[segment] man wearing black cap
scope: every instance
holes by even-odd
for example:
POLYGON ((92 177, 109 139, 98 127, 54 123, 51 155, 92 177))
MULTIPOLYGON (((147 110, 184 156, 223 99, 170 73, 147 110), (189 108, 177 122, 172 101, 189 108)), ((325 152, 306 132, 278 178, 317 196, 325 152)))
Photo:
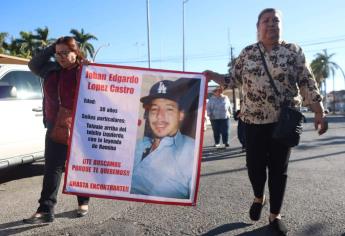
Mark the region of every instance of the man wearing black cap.
POLYGON ((180 130, 180 125, 184 118, 185 114, 182 108, 181 89, 181 81, 174 81, 164 80, 156 83, 151 87, 149 95, 141 98, 140 100, 143 104, 147 116, 148 126, 151 131, 151 135, 147 135, 140 141, 138 141, 136 149, 131 188, 131 194, 139 194, 164 197, 186 199, 190 198, 191 179, 193 170, 195 141, 191 137, 181 134, 180 130))

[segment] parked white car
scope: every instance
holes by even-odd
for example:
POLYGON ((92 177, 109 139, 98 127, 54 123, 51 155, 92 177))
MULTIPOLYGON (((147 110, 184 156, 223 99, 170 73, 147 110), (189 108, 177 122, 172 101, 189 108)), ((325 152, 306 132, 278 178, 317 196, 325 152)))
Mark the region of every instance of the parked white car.
POLYGON ((46 132, 42 121, 42 86, 41 79, 30 72, 26 65, 0 64, 0 109, 1 113, 0 120, 0 170, 7 167, 31 162, 43 158, 45 133, 46 132))

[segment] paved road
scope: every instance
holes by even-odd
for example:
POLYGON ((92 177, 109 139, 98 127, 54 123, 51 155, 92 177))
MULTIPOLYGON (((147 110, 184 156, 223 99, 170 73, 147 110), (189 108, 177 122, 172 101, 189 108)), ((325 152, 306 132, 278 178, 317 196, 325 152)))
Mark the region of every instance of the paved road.
MULTIPOLYGON (((34 212, 41 187, 43 163, 39 163, 9 170, 0 174, 0 197, 1 201, 0 214, 0 235, 260 235, 271 235, 267 227, 268 217, 268 206, 264 208, 261 220, 255 224, 249 220, 248 209, 253 199, 245 165, 245 155, 241 153, 237 139, 233 137, 230 150, 212 148, 212 132, 209 128, 205 133, 202 168, 199 194, 197 206, 193 207, 170 206, 101 199, 92 199, 90 206, 90 213, 87 217, 80 219, 74 218, 74 210, 76 206, 76 201, 75 197, 60 194, 56 212, 56 221, 49 225, 24 225, 20 221, 34 212)), ((303 132, 301 145, 294 149, 290 160, 288 186, 282 213, 289 230, 289 235, 332 235, 345 236, 345 116, 333 116, 329 118, 331 127, 326 136, 318 136, 313 129, 310 116, 303 132)), ((232 127, 232 135, 236 126, 233 122, 232 127)))

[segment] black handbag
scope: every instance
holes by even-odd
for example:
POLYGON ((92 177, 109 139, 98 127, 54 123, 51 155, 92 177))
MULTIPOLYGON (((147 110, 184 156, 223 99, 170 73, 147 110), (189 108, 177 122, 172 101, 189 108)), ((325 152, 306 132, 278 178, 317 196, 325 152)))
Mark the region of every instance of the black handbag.
MULTIPOLYGON (((303 115, 297 108, 292 106, 289 102, 285 100, 285 101, 281 103, 281 109, 278 121, 275 126, 272 134, 272 138, 289 147, 293 147, 298 145, 300 140, 300 136, 303 130, 302 121, 303 123, 303 115)), ((275 85, 271 75, 269 72, 264 56, 260 48, 259 44, 257 44, 258 48, 260 52, 264 67, 269 78, 269 81, 275 92, 278 98, 280 97, 280 93, 275 85)))
POLYGON ((283 106, 281 110, 279 117, 279 119, 273 131, 272 136, 275 139, 289 147, 293 147, 298 145, 300 140, 300 135, 302 134, 303 128, 302 124, 303 120, 303 116, 302 113, 295 108, 287 106, 283 106))

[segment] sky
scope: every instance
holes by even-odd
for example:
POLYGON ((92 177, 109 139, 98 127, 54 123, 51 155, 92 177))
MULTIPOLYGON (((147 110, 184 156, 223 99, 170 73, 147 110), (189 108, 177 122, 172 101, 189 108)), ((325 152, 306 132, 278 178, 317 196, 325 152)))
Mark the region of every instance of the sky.
MULTIPOLYGON (((232 47, 234 56, 238 55, 245 46, 256 42, 256 23, 259 12, 264 8, 271 7, 281 10, 283 14, 283 40, 299 44, 303 49, 309 63, 325 48, 329 54, 335 53, 331 59, 345 70, 345 0, 316 0, 312 1, 290 0, 193 0, 173 0, 149 0, 150 36, 150 46, 151 68, 174 70, 182 71, 183 65, 182 9, 184 4, 185 14, 185 71, 201 72, 207 69, 226 74, 230 55, 230 47, 232 47)), ((70 35, 71 28, 79 30, 83 28, 85 32, 95 35, 99 39, 91 42, 98 51, 95 62, 101 63, 134 66, 139 67, 148 67, 147 13, 146 8, 147 0, 110 0, 106 1, 84 0, 61 0, 57 1, 41 0, 30 1, 24 0, 2 1, 0 20, 0 32, 5 32, 14 37, 19 37, 19 31, 33 31, 37 28, 47 26, 50 31, 50 37, 55 38, 65 35, 70 35)), ((335 90, 345 89, 345 79, 339 70, 335 74, 335 90)), ((327 82, 327 91, 333 91, 333 81, 330 77, 327 82)))

